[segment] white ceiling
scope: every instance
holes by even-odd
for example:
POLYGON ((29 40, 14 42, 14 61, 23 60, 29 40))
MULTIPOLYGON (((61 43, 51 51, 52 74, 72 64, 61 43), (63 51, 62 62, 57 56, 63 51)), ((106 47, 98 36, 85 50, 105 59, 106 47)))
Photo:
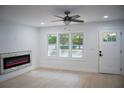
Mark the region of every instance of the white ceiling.
POLYGON ((64 25, 64 23, 62 22, 51 22, 51 21, 59 19, 59 18, 54 17, 54 15, 65 16, 64 13, 64 11, 68 10, 72 13, 69 15, 73 15, 78 14, 82 17, 79 19, 82 19, 86 22, 84 23, 91 22, 105 21, 112 20, 119 20, 124 19, 124 6, 96 6, 74 5, 57 5, 59 6, 53 5, 47 5, 49 6, 43 5, 39 6, 33 5, 35 6, 0 6, 0 18, 11 21, 15 22, 32 26, 39 27, 49 26, 64 25), (108 19, 104 19, 103 16, 106 15, 110 17, 108 19), (41 25, 41 21, 42 22, 46 23, 43 25, 41 25))

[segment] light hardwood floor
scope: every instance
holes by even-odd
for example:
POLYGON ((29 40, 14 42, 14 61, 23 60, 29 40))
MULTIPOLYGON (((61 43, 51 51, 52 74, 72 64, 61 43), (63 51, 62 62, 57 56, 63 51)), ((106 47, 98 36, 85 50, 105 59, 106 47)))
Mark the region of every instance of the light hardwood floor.
POLYGON ((50 69, 40 68, 35 70, 34 70, 24 74, 16 77, 12 79, 5 81, 1 83, 0 82, 0 87, 3 88, 87 88, 105 88, 124 88, 124 77, 119 75, 104 74, 92 73, 85 72, 71 71, 66 70, 50 69))

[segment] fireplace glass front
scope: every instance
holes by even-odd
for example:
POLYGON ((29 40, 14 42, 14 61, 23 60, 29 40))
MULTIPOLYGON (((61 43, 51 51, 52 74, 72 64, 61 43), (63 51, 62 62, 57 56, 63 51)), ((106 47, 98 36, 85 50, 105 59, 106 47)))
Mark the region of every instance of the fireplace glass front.
POLYGON ((3 60, 4 69, 8 69, 14 67, 22 65, 29 63, 30 63, 30 55, 21 55, 23 56, 18 56, 5 58, 3 60))

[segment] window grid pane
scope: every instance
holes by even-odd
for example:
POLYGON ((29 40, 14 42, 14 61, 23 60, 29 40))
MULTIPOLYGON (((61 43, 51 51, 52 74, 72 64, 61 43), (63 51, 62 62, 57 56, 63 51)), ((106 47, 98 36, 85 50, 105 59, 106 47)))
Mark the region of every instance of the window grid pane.
POLYGON ((69 33, 71 34, 67 33, 62 33, 60 34, 49 34, 47 38, 48 38, 48 56, 54 56, 65 57, 78 58, 82 58, 83 56, 83 48, 84 38, 84 34, 82 33, 69 33))
POLYGON ((116 42, 117 33, 115 32, 104 32, 103 35, 103 41, 106 42, 116 42))
POLYGON ((57 35, 55 34, 49 34, 48 37, 48 56, 57 56, 57 35))
POLYGON ((72 39, 72 57, 75 58, 79 58, 83 56, 83 50, 82 52, 83 48, 83 33, 72 33, 71 36, 72 36, 71 41, 72 39))
POLYGON ((59 34, 59 56, 62 57, 69 57, 69 34, 59 34))

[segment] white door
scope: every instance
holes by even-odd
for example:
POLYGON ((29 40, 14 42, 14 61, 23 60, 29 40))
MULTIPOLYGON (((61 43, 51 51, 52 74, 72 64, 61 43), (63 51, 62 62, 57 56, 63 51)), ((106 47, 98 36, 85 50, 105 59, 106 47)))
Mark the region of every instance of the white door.
POLYGON ((121 65, 121 61, 120 56, 121 58, 120 48, 121 50, 120 45, 120 39, 121 35, 120 33, 122 32, 116 31, 111 31, 107 30, 109 31, 103 31, 99 32, 99 72, 102 73, 106 73, 119 74, 122 72, 120 71, 121 65))

